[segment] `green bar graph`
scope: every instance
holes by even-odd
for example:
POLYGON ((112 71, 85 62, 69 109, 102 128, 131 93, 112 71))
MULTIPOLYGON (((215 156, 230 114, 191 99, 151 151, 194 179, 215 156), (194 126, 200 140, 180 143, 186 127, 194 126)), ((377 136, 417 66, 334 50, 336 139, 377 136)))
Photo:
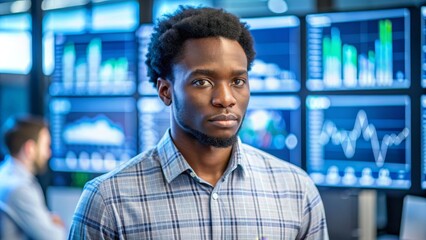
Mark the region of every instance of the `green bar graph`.
POLYGON ((359 86, 364 87, 387 86, 391 86, 393 82, 393 51, 392 22, 388 19, 378 21, 378 37, 374 42, 374 48, 364 52, 359 52, 354 45, 342 43, 339 29, 332 26, 330 34, 323 37, 322 44, 323 82, 327 88, 348 87, 355 87, 359 86))

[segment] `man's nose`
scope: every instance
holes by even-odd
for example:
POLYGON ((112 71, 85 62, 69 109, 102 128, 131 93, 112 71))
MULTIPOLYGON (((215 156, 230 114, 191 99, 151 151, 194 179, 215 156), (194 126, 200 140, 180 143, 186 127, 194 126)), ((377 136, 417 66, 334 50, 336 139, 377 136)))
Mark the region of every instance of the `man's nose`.
POLYGON ((225 83, 221 83, 216 85, 214 91, 212 98, 212 103, 214 106, 226 108, 234 106, 236 103, 236 99, 233 92, 232 86, 229 86, 231 85, 225 83))

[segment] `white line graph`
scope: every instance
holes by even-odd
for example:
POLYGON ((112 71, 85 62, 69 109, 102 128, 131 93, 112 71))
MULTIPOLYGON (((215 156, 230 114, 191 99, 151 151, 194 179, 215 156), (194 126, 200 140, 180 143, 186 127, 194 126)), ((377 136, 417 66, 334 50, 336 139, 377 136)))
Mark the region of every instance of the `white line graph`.
POLYGON ((344 153, 347 158, 351 158, 355 155, 356 143, 361 136, 367 141, 371 141, 371 146, 377 167, 382 167, 384 164, 388 148, 394 146, 400 145, 409 135, 410 131, 407 127, 403 128, 401 132, 397 133, 387 134, 384 135, 381 142, 378 138, 376 127, 368 122, 368 118, 366 112, 363 110, 359 110, 357 114, 353 129, 349 131, 339 129, 332 121, 326 120, 323 125, 319 138, 319 143, 324 146, 330 142, 335 145, 341 145, 344 153))

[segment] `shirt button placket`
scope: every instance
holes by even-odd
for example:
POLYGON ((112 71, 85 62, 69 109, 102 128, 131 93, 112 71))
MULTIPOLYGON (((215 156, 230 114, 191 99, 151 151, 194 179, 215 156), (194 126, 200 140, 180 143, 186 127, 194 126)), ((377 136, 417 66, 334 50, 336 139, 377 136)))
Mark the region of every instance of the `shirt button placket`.
POLYGON ((213 240, 220 239, 222 235, 222 230, 223 230, 221 225, 223 221, 221 220, 220 216, 220 207, 219 194, 216 192, 212 192, 210 196, 211 221, 212 223, 212 238, 213 240))

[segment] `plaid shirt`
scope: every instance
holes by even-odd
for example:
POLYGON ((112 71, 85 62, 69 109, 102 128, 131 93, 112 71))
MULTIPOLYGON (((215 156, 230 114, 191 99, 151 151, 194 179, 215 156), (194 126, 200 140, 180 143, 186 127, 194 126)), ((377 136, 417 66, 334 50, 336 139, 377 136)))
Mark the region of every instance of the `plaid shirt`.
POLYGON ((288 163, 238 141, 234 146, 230 162, 222 177, 214 187, 197 176, 173 143, 167 132, 156 147, 137 156, 113 171, 97 178, 87 183, 76 209, 74 216, 69 239, 189 239, 193 240, 204 239, 269 239, 328 239, 328 235, 322 201, 316 187, 304 171, 288 163))

